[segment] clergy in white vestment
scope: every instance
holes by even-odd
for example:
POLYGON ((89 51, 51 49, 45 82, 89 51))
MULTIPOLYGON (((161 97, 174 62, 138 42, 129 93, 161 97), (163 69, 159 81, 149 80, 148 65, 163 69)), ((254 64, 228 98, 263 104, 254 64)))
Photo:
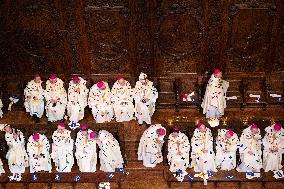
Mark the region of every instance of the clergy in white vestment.
MULTIPOLYGON (((34 79, 29 82, 24 90, 25 100, 24 105, 26 109, 26 113, 27 112, 32 116, 36 118, 41 118, 43 114, 44 110, 44 91, 42 87, 42 83, 41 78, 39 74, 36 74, 34 78, 34 79)), ((36 119, 38 123, 38 121, 40 120, 36 119)))
POLYGON ((52 166, 51 167, 50 148, 50 144, 46 136, 42 134, 36 133, 33 134, 33 135, 29 137, 27 145, 27 151, 29 156, 30 172, 33 173, 42 171, 46 171, 51 172, 52 166))
POLYGON ((155 103, 158 97, 158 93, 152 82, 147 79, 147 75, 143 73, 141 73, 139 77, 139 81, 137 81, 134 89, 133 90, 133 95, 135 102, 135 115, 138 120, 138 122, 140 125, 144 122, 147 124, 151 124, 151 118, 155 111, 155 103))
POLYGON ((118 141, 114 138, 112 134, 105 130, 101 130, 98 134, 99 135, 95 134, 95 139, 99 147, 100 151, 99 150, 100 166, 100 170, 104 172, 115 172, 116 169, 120 169, 123 168, 124 161, 123 160, 120 148, 118 141))
POLYGON ((86 86, 86 82, 87 81, 82 78, 77 76, 73 76, 72 79, 69 84, 68 93, 67 113, 69 117, 70 124, 71 129, 75 129, 80 126, 78 122, 84 118, 84 110, 87 105, 88 95, 88 90, 86 86))
POLYGON ((206 118, 218 118, 224 115, 224 110, 226 107, 226 93, 229 86, 229 82, 222 80, 222 73, 219 69, 215 69, 211 77, 208 82, 203 100, 201 106, 203 109, 203 114, 206 114, 206 118))
POLYGON ((215 155, 213 149, 213 137, 210 129, 206 127, 203 123, 199 122, 197 125, 197 127, 194 132, 193 136, 191 140, 192 153, 191 154, 192 162, 191 166, 193 166, 195 172, 199 172, 206 173, 210 171, 216 172, 217 170, 215 164, 215 155))
POLYGON ((262 156, 261 145, 262 144, 261 139, 260 130, 256 124, 251 124, 248 128, 244 129, 240 138, 239 151, 241 164, 237 167, 237 171, 240 172, 259 172, 262 167, 262 161, 261 154, 262 156))
POLYGON ((48 118, 48 121, 53 122, 60 120, 62 120, 64 117, 66 107, 67 103, 67 94, 65 88, 64 90, 63 82, 62 80, 58 78, 53 74, 52 74, 49 79, 46 83, 45 100, 46 98, 46 114, 48 118))
POLYGON ((218 135, 216 139, 216 155, 215 159, 216 163, 216 167, 221 170, 226 170, 228 171, 234 169, 236 166, 236 152, 238 148, 239 142, 239 140, 237 134, 232 131, 234 130, 219 129, 218 131, 218 135))
POLYGON ((92 130, 87 127, 89 126, 84 124, 80 126, 80 130, 77 134, 76 142, 75 143, 76 147, 76 151, 75 156, 77 160, 77 163, 81 172, 94 172, 96 171, 97 159, 97 154, 96 150, 97 150, 95 138, 95 134, 92 130))
POLYGON ((3 105, 1 98, 0 100, 0 118, 4 117, 3 116, 3 109, 2 111, 3 105))
POLYGON ((178 173, 183 175, 181 177, 183 181, 183 179, 186 174, 186 169, 190 166, 189 159, 190 145, 188 137, 183 133, 178 131, 176 127, 176 132, 174 132, 169 135, 168 142, 168 153, 167 157, 171 172, 180 172, 178 173))
POLYGON ((166 134, 166 129, 159 124, 155 124, 157 125, 152 125, 147 129, 144 132, 140 140, 139 146, 138 149, 138 160, 143 160, 143 165, 146 167, 150 167, 152 168, 163 161, 162 151, 162 147, 164 142, 164 137, 166 134))
POLYGON ((113 108, 111 102, 111 93, 109 87, 107 83, 103 81, 101 81, 91 87, 88 100, 88 104, 92 111, 93 116, 97 123, 99 123, 110 122, 113 118, 113 108))
POLYGON ((25 168, 29 166, 28 160, 28 156, 26 152, 25 145, 25 139, 23 134, 20 130, 12 128, 8 125, 6 125, 4 129, 6 133, 5 134, 5 139, 9 148, 5 158, 7 158, 10 171, 13 175, 9 178, 12 180, 17 180, 17 181, 21 180, 21 174, 25 172, 25 168))
POLYGON ((272 171, 277 171, 281 170, 283 166, 281 164, 282 160, 282 156, 284 152, 284 130, 281 126, 280 124, 276 123, 266 128, 265 131, 266 133, 262 141, 263 141, 264 150, 263 151, 263 168, 265 172, 272 171))
POLYGON ((118 122, 129 121, 133 119, 134 111, 133 99, 131 87, 130 83, 127 81, 122 77, 118 77, 116 82, 114 84, 111 91, 112 95, 111 100, 113 104, 113 107, 117 123, 118 122))
POLYGON ((52 151, 51 156, 55 164, 57 172, 71 172, 71 169, 74 163, 73 150, 73 140, 70 135, 71 133, 69 130, 65 129, 65 124, 63 123, 59 123, 57 127, 57 130, 53 132, 52 139, 53 140, 52 147, 52 151))

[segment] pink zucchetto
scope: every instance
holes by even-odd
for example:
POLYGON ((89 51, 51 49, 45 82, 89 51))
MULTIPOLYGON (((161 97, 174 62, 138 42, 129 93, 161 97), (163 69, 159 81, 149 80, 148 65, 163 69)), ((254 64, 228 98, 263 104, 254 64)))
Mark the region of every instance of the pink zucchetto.
POLYGON ((58 123, 58 126, 65 128, 65 124, 63 122, 59 122, 61 123, 58 123))
POLYGON ((216 75, 220 73, 222 71, 219 69, 214 69, 213 74, 216 75))
POLYGON ((51 74, 49 78, 51 80, 55 80, 56 79, 56 75, 55 74, 51 74))
POLYGON ((234 133, 233 130, 228 130, 227 133, 228 135, 233 136, 234 133))
POLYGON ((251 126, 251 129, 257 129, 258 127, 254 122, 251 126))
POLYGON ((273 129, 276 131, 280 131, 281 129, 281 125, 279 123, 275 123, 277 124, 274 124, 273 129))
POLYGON ((83 125, 82 124, 80 128, 83 132, 84 131, 88 129, 88 125, 84 124, 83 125))
POLYGON ((38 134, 40 133, 34 133, 33 136, 34 141, 35 140, 39 140, 40 135, 38 134))
POLYGON ((97 87, 101 89, 101 87, 102 89, 105 85, 103 81, 100 81, 97 83, 97 87))
POLYGON ((174 131, 179 131, 180 129, 176 127, 175 126, 174 131))
POLYGON ((73 82, 76 83, 80 82, 80 78, 77 76, 73 76, 72 79, 73 82))
POLYGON ((165 135, 166 131, 164 130, 166 129, 160 128, 158 129, 157 130, 157 134, 161 136, 161 135, 165 135))
POLYGON ((205 125, 201 122, 198 122, 196 125, 197 128, 199 128, 203 125, 205 125))
POLYGON ((92 139, 96 137, 97 135, 97 133, 95 132, 91 132, 89 135, 90 138, 92 139))
POLYGON ((122 79, 125 79, 121 76, 118 76, 117 79, 118 81, 122 79))

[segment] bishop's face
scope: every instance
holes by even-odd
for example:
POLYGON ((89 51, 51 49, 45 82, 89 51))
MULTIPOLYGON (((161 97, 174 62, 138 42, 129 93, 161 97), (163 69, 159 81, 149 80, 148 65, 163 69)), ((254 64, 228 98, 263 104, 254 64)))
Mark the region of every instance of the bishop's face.
POLYGON ((179 133, 175 132, 171 134, 173 135, 172 136, 175 138, 179 135, 177 134, 179 133))
POLYGON ((118 80, 119 84, 122 86, 126 85, 125 84, 125 80, 122 78, 118 80))
POLYGON ((10 126, 6 126, 4 130, 5 130, 6 133, 12 133, 12 128, 10 126))
POLYGON ((82 130, 82 135, 85 136, 89 135, 88 134, 87 130, 83 131, 82 130))
POLYGON ((220 73, 216 74, 216 77, 221 79, 222 77, 222 72, 218 72, 220 73))
POLYGON ((199 128, 200 132, 205 133, 206 131, 206 127, 203 123, 199 128))
POLYGON ((258 129, 256 128, 252 128, 251 130, 252 134, 257 134, 258 133, 258 129))
POLYGON ((50 81, 52 84, 56 83, 56 79, 50 79, 50 81))
POLYGON ((65 129, 64 127, 59 126, 58 125, 57 130, 59 133, 63 133, 65 129))
POLYGON ((40 83, 41 81, 41 77, 37 76, 39 77, 35 77, 34 79, 35 83, 40 83))
POLYGON ((227 139, 230 139, 232 136, 228 133, 225 134, 225 135, 227 139))

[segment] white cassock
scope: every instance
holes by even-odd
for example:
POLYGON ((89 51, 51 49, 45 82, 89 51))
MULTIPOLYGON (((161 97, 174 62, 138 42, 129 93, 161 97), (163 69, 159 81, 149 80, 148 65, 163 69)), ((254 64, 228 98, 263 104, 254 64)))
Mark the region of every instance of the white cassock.
POLYGON ((192 154, 191 152, 192 163, 191 167, 192 165, 194 167, 194 171, 197 172, 207 173, 207 171, 211 171, 216 172, 217 170, 215 164, 215 155, 213 149, 213 139, 211 131, 208 127, 204 133, 202 133, 197 127, 194 132, 194 134, 191 140, 192 154), (208 151, 207 152, 207 153, 202 152, 203 149, 208 151))
POLYGON ((206 118, 218 118, 224 115, 224 110, 226 107, 226 93, 229 86, 229 82, 226 81, 216 77, 213 73, 212 75, 208 82, 203 100, 201 106, 203 109, 203 114, 206 114, 206 118))
POLYGON ((284 152, 284 130, 282 127, 280 131, 276 132, 273 128, 274 125, 273 125, 271 126, 270 126, 265 129, 266 133, 262 141, 263 141, 264 150, 263 151, 263 168, 265 172, 272 171, 277 171, 283 168, 281 164, 282 160, 282 155, 284 152), (274 148, 278 148, 278 151, 276 152, 272 152, 269 150, 274 148))
POLYGON ((140 140, 139 146, 138 149, 138 160, 143 160, 143 164, 145 167, 149 167, 153 168, 154 167, 159 163, 163 162, 162 149, 162 148, 164 141, 164 136, 166 135, 159 136, 157 133, 157 129, 161 128, 165 130, 167 130, 159 124, 155 124, 157 125, 152 125, 147 129, 144 132, 140 140))
POLYGON ((37 83, 33 80, 31 80, 27 85, 25 89, 24 90, 25 100, 24 105, 26 109, 26 112, 29 112, 31 116, 35 115, 40 118, 42 117, 44 110, 44 91, 42 87, 42 81, 41 81, 38 83, 37 83))
POLYGON ((52 144, 52 151, 51 156, 56 166, 56 170, 59 172, 71 172, 71 169, 74 163, 73 150, 73 140, 70 135, 71 133, 69 130, 65 129, 63 133, 59 133, 56 129, 56 132, 55 130, 52 136, 53 143, 52 144))
POLYGON ((123 160, 120 148, 118 141, 114 138, 112 134, 105 130, 101 130, 98 135, 98 140, 99 138, 98 144, 100 151, 99 150, 100 166, 100 170, 106 172, 115 172, 115 169, 118 168, 123 168, 124 161, 123 160))
POLYGON ((133 90, 133 94, 135 102, 135 115, 138 120, 139 125, 144 123, 142 122, 146 122, 147 124, 151 124, 151 118, 155 111, 155 104, 156 100, 158 97, 158 93, 152 82, 148 80, 146 85, 144 85, 140 82, 142 81, 137 81, 134 89, 133 90), (148 99, 148 101, 144 102, 141 101, 144 99, 148 99))
POLYGON ((5 139, 9 148, 8 153, 7 151, 6 157, 8 161, 9 168, 12 174, 13 173, 23 173, 25 172, 25 168, 29 166, 28 160, 28 156, 25 149, 25 139, 22 132, 16 129, 13 129, 13 133, 6 133, 5 135, 5 139), (14 139, 13 134, 14 133, 18 133, 18 135, 16 139, 14 139))
POLYGON ((66 107, 67 103, 67 96, 66 91, 64 88, 62 79, 56 78, 56 82, 53 84, 48 80, 46 83, 46 90, 45 94, 46 104, 46 114, 48 118, 48 121, 54 122, 55 121, 62 120, 64 117, 66 107), (52 102, 52 100, 56 101, 57 102, 52 102))
POLYGON ((218 131, 218 135, 216 139, 216 155, 215 159, 216 163, 216 167, 222 170, 229 170, 227 171, 234 169, 236 166, 236 152, 238 148, 239 142, 239 140, 237 134, 235 133, 229 138, 226 137, 226 134, 228 130, 224 129, 219 129, 218 131))
POLYGON ((103 89, 98 88, 96 84, 91 87, 89 95, 88 104, 92 111, 93 116, 97 123, 100 123, 109 122, 112 120, 113 116, 113 109, 111 103, 111 93, 108 85, 105 81, 104 83, 106 87, 107 88, 103 89))
POLYGON ((240 138, 239 151, 241 164, 235 169, 239 172, 259 172, 262 167, 262 161, 261 157, 262 153, 261 148, 261 138, 260 131, 258 128, 258 133, 254 134, 251 131, 251 126, 247 127, 249 128, 244 129, 240 138), (253 154, 251 154, 247 153, 251 150, 253 154))
POLYGON ((120 85, 118 81, 116 81, 113 86, 111 91, 112 95, 111 100, 113 104, 113 107, 117 123, 118 122, 129 121, 133 119, 134 111, 133 99, 132 94, 130 82, 126 81, 124 86, 120 85))
POLYGON ((184 133, 180 132, 178 132, 178 134, 175 138, 173 135, 175 134, 171 134, 169 135, 168 144, 168 153, 167 158, 170 166, 170 170, 171 172, 175 172, 179 170, 185 172, 186 170, 189 166, 189 158, 190 144, 188 138, 184 133))
POLYGON ((51 164, 50 151, 49 153, 50 147, 50 145, 48 140, 46 136, 40 134, 39 140, 37 141, 34 140, 32 135, 29 137, 27 145, 27 151, 29 156, 30 172, 33 173, 41 171, 46 171, 51 172, 52 167, 51 164))
POLYGON ((82 131, 78 131, 75 146, 76 144, 76 151, 75 156, 77 160, 77 163, 81 172, 94 172, 96 171, 97 159, 97 153, 96 151, 97 149, 95 140, 88 137, 92 131, 93 130, 88 129, 88 134, 87 136, 83 136, 82 131))
POLYGON ((67 110, 67 114, 69 117, 70 122, 77 123, 84 118, 84 110, 87 105, 88 95, 88 90, 86 86, 86 80, 82 79, 84 78, 79 77, 80 81, 78 84, 74 83, 73 80, 70 81, 68 91, 68 97, 67 110), (77 90, 77 89, 79 89, 78 93, 77 90))

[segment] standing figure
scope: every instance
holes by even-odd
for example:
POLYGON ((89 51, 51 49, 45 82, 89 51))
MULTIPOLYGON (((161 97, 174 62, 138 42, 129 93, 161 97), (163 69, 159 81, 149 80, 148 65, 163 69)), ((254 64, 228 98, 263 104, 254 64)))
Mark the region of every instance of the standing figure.
POLYGON ((77 160, 77 163, 81 172, 94 172, 96 171, 97 159, 97 154, 96 150, 97 150, 95 138, 95 134, 92 130, 88 129, 88 125, 81 125, 80 130, 77 134, 76 142, 75 143, 76 147, 76 151, 75 156, 77 160))
POLYGON ((191 140, 192 154, 191 152, 192 164, 195 172, 207 173, 208 171, 212 171, 216 172, 215 159, 215 155, 213 149, 213 139, 212 134, 210 129, 206 127, 203 123, 199 122, 197 125, 197 127, 194 132, 193 136, 191 140))
POLYGON ((229 82, 222 80, 222 73, 219 69, 215 69, 211 77, 208 82, 203 100, 201 106, 203 109, 203 114, 206 114, 206 118, 218 118, 224 115, 224 110, 226 107, 226 93, 229 86, 229 82))
POLYGON ((84 118, 84 110, 87 105, 88 95, 88 90, 86 86, 86 82, 83 78, 76 76, 74 76, 70 82, 69 84, 68 93, 67 113, 70 122, 69 125, 71 129, 75 129, 81 125, 78 122, 84 118))
POLYGON ((261 148, 261 138, 260 131, 256 124, 252 124, 252 125, 245 129, 244 129, 240 138, 240 143, 239 147, 240 157, 241 164, 237 167, 237 171, 240 172, 259 172, 262 167, 262 161, 261 157, 262 153, 261 148))
POLYGON ((71 169, 74 163, 73 152, 73 140, 70 135, 71 133, 69 130, 65 129, 65 124, 63 123, 59 123, 57 127, 57 130, 53 132, 52 139, 53 140, 52 147, 52 151, 51 156, 55 164, 57 172, 71 172, 71 169))
POLYGON ((133 90, 133 94, 135 102, 135 115, 138 120, 138 122, 140 125, 144 122, 146 122, 146 124, 151 124, 151 118, 155 111, 155 103, 158 97, 158 93, 152 82, 147 79, 147 75, 143 73, 141 73, 139 77, 139 81, 137 81, 134 89, 133 90))
POLYGON ((181 182, 186 174, 186 170, 190 165, 189 160, 190 144, 188 138, 184 133, 180 132, 173 132, 173 133, 169 135, 168 142, 168 153, 167 157, 171 172, 179 172, 179 177, 176 175, 178 179, 180 178, 181 182))
POLYGON ((33 135, 29 137, 27 145, 27 151, 29 156, 30 172, 33 173, 42 171, 46 171, 51 172, 52 166, 51 167, 50 149, 50 145, 48 140, 46 136, 38 133, 34 133, 33 135))
POLYGON ((115 172, 116 169, 120 169, 123 168, 124 161, 123 160, 120 148, 118 141, 114 138, 112 134, 105 130, 101 130, 98 135, 95 132, 94 135, 95 139, 99 147, 100 151, 99 150, 100 166, 100 170, 104 172, 115 172))
POLYGON ((39 118, 41 118, 43 114, 44 110, 44 91, 42 87, 42 83, 41 78, 39 74, 36 74, 34 78, 34 79, 29 82, 24 90, 25 100, 24 105, 26 109, 26 112, 30 113, 30 115, 34 117, 37 123, 38 121, 39 123, 39 118))
POLYGON ((218 135, 216 139, 216 159, 215 157, 216 162, 216 166, 222 170, 226 170, 229 171, 235 168, 236 166, 236 152, 238 148, 239 142, 239 140, 237 134, 232 131, 234 130, 219 129, 218 131, 218 135))
POLYGON ((166 134, 166 129, 159 124, 155 124, 157 125, 152 125, 147 129, 144 132, 140 140, 139 146, 138 149, 138 160, 143 160, 143 165, 146 167, 150 167, 152 168, 163 161, 162 151, 162 147, 164 142, 164 137, 166 134))
POLYGON ((112 95, 111 102, 112 100, 115 115, 117 123, 118 122, 129 121, 133 119, 134 111, 133 99, 132 95, 131 86, 129 82, 125 80, 121 77, 118 77, 117 81, 114 84, 111 91, 112 95))
POLYGON ((113 109, 111 103, 111 93, 109 87, 107 83, 103 81, 101 81, 91 87, 88 100, 88 104, 92 111, 93 116, 97 123, 99 123, 110 122, 113 118, 113 109))
POLYGON ((277 123, 270 126, 265 129, 266 133, 263 139, 263 144, 264 148, 263 155, 263 168, 265 172, 272 171, 276 171, 276 172, 282 169, 282 164, 281 166, 282 159, 282 155, 284 152, 284 130, 281 126, 281 125, 277 123))
POLYGON ((6 157, 8 161, 9 168, 11 172, 13 175, 9 177, 11 181, 12 180, 20 181, 21 179, 21 174, 25 172, 25 168, 29 166, 28 161, 28 156, 26 152, 25 145, 25 139, 22 132, 20 130, 12 128, 8 125, 6 125, 4 129, 6 133, 5 134, 5 139, 9 148, 8 153, 7 151, 6 157))
POLYGON ((48 121, 53 122, 60 120, 62 120, 64 117, 66 107, 67 103, 67 95, 63 85, 63 81, 55 76, 56 75, 52 74, 49 79, 46 83, 46 90, 45 94, 46 104, 46 114, 48 118, 48 121))

